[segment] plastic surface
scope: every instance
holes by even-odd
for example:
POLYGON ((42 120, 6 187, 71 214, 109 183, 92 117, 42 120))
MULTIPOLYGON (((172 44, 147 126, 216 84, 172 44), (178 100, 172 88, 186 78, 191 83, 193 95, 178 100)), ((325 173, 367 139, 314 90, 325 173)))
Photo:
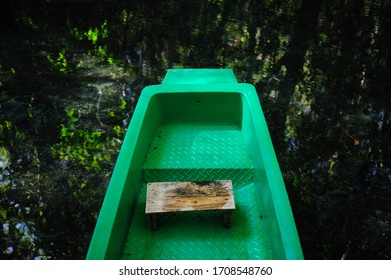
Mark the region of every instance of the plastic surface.
POLYGON ((146 87, 141 94, 137 107, 126 135, 107 191, 86 259, 302 259, 303 255, 286 190, 257 94, 253 85, 238 83, 232 71, 228 69, 181 69, 169 70, 161 85, 146 87), (221 212, 191 212, 167 213, 159 217, 158 230, 151 231, 145 214, 146 184, 150 182, 175 181, 201 181, 206 180, 232 180, 236 207, 232 219, 232 227, 226 230, 221 224, 221 212))

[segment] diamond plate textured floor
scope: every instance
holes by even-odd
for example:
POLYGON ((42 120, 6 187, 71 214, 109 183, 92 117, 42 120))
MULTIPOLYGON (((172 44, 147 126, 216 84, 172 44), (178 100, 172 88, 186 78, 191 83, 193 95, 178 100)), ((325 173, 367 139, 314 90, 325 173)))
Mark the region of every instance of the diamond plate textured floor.
POLYGON ((145 183, 141 191, 129 230, 123 253, 123 259, 252 259, 271 259, 270 239, 267 220, 260 218, 262 211, 255 198, 255 187, 253 183, 253 167, 240 130, 237 126, 215 125, 183 125, 178 124, 162 126, 158 131, 152 143, 143 168, 145 183), (145 214, 146 182, 177 181, 200 181, 228 179, 233 181, 236 209, 233 214, 232 227, 228 229, 224 228, 222 214, 218 212, 190 212, 166 213, 158 216, 158 227, 156 231, 151 231, 145 214))
POLYGON ((237 126, 217 125, 213 126, 209 125, 184 125, 177 124, 163 126, 158 130, 157 135, 151 145, 150 150, 145 162, 143 171, 146 182, 171 181, 194 181, 217 180, 229 179, 233 181, 234 188, 248 184, 253 181, 253 167, 243 138, 241 132, 237 126))
POLYGON ((236 209, 233 214, 232 227, 228 229, 224 228, 222 214, 217 212, 192 212, 166 213, 158 216, 158 227, 156 231, 151 231, 145 212, 145 206, 146 186, 143 187, 128 234, 123 253, 122 259, 162 259, 213 260, 238 259, 242 260, 249 259, 272 259, 270 244, 270 238, 267 220, 260 218, 261 209, 256 203, 254 197, 254 185, 250 184, 235 191, 235 197, 236 209))

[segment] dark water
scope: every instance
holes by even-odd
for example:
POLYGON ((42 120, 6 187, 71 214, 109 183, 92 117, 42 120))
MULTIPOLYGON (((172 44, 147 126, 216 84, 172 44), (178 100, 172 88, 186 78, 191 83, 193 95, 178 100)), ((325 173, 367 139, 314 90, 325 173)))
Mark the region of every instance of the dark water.
POLYGON ((390 147, 390 32, 388 26, 391 18, 389 1, 344 2, 308 1, 170 1, 134 3, 130 1, 97 1, 93 6, 90 2, 38 1, 8 1, 1 15, 10 24, 0 30, 0 220, 1 226, 0 259, 84 259, 104 195, 123 137, 142 88, 161 81, 167 69, 181 67, 232 68, 240 82, 248 82, 256 86, 269 126, 290 198, 305 256, 310 259, 390 259, 390 205, 391 192, 390 147))

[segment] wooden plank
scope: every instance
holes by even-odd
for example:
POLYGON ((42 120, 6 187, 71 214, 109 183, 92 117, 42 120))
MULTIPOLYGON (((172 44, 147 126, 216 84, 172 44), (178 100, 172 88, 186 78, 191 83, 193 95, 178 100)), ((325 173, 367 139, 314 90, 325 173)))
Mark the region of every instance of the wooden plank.
POLYGON ((163 182, 149 183, 147 186, 147 196, 145 214, 185 211, 195 211, 214 210, 233 211, 235 207, 232 185, 231 180, 219 180, 215 181, 195 182, 163 182))

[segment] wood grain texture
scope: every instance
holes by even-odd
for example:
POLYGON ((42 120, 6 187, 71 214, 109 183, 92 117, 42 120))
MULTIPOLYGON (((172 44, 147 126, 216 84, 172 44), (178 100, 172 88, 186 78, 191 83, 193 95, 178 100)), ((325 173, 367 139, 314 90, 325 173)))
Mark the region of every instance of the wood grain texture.
POLYGON ((146 214, 171 212, 184 211, 224 210, 227 211, 231 211, 235 209, 234 196, 233 197, 232 182, 229 180, 219 180, 215 181, 193 182, 166 182, 148 183, 147 188, 146 208, 145 210, 146 214))

